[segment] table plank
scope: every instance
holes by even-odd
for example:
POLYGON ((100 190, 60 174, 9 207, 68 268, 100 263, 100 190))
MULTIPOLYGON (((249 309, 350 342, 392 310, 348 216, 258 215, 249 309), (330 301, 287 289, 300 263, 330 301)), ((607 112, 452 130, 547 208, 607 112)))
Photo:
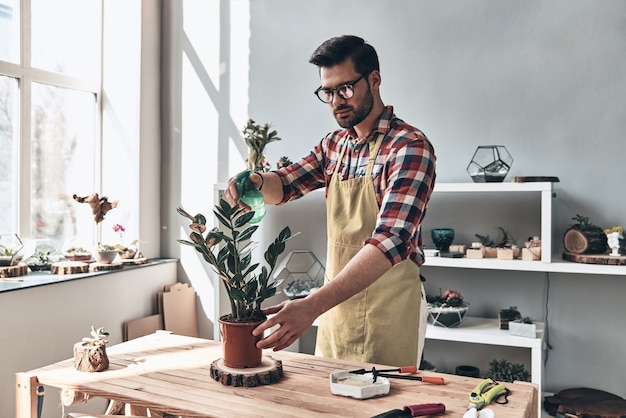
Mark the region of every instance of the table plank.
MULTIPOLYGON (((382 366, 313 356, 299 353, 267 351, 263 354, 283 361, 284 376, 279 383, 251 388, 227 386, 213 380, 210 375, 210 365, 216 359, 222 357, 221 344, 213 341, 160 332, 107 348, 110 364, 109 370, 97 373, 77 372, 71 359, 27 372, 26 376, 34 376, 39 383, 103 398, 112 399, 185 417, 228 417, 244 415, 263 417, 367 417, 411 404, 432 403, 443 403, 451 416, 462 416, 467 408, 469 392, 479 383, 480 379, 420 371, 421 375, 443 376, 446 385, 434 385, 415 381, 392 379, 390 393, 380 398, 361 400, 332 395, 330 391, 330 373, 338 371, 382 366)), ((507 405, 489 405, 497 415, 512 418, 537 418, 537 385, 516 383, 506 385, 512 391, 507 405)))

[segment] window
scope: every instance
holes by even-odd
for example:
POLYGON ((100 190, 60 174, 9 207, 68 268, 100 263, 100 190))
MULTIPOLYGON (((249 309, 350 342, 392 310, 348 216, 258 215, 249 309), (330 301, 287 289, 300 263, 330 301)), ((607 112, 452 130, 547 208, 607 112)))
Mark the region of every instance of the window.
POLYGON ((92 245, 96 232, 93 219, 87 216, 77 216, 77 205, 71 195, 86 190, 98 190, 100 164, 101 134, 100 100, 102 41, 102 0, 0 0, 0 233, 17 233, 22 239, 51 238, 59 250, 69 242, 92 245))

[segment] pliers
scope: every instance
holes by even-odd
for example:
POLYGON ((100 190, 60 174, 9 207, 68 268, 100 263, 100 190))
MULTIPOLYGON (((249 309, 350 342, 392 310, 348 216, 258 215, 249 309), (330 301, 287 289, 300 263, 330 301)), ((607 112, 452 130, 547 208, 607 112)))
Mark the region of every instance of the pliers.
POLYGON ((484 380, 473 389, 469 396, 469 401, 468 410, 472 408, 479 410, 494 401, 502 404, 508 402, 507 397, 510 392, 503 383, 499 383, 490 378, 484 380), (506 397, 503 403, 496 400, 502 396, 506 397))

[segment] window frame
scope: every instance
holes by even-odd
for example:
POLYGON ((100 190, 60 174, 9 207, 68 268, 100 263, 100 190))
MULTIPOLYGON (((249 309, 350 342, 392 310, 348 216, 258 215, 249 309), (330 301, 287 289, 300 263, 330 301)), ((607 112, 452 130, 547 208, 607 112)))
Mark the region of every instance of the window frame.
POLYGON ((18 86, 18 98, 19 102, 17 120, 13 127, 14 139, 17 143, 14 147, 16 153, 13 157, 16 177, 15 181, 17 186, 12 197, 16 202, 16 212, 13 216, 14 232, 24 239, 29 239, 32 224, 31 213, 31 140, 31 127, 32 89, 33 83, 38 83, 46 85, 89 93, 95 95, 95 134, 94 189, 101 189, 103 164, 102 157, 102 132, 103 108, 102 104, 103 54, 103 31, 104 5, 102 0, 97 0, 100 12, 98 24, 99 42, 100 53, 98 54, 100 61, 97 66, 97 72, 92 78, 88 79, 31 67, 31 53, 32 49, 31 34, 31 0, 19 0, 19 10, 13 12, 19 15, 19 64, 0 60, 0 75, 16 79, 18 86))

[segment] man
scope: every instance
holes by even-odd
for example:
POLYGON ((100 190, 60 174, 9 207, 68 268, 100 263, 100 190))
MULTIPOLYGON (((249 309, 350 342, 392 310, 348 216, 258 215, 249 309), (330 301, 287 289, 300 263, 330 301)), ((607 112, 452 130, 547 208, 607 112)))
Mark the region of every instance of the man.
MULTIPOLYGON (((396 117, 391 106, 385 106, 380 95, 381 76, 376 51, 360 37, 341 36, 327 40, 313 52, 310 62, 319 68, 321 85, 314 93, 327 104, 341 128, 326 135, 308 156, 294 164, 269 173, 252 173, 249 178, 262 192, 267 204, 283 204, 315 189, 326 187, 328 239, 325 285, 305 298, 286 302, 263 310, 270 318, 254 330, 255 336, 278 324, 277 329, 258 343, 258 347, 280 350, 290 346, 319 317, 316 355, 397 366, 419 365, 425 326, 417 333, 425 319, 425 303, 419 269, 424 260, 421 244, 420 228, 435 181, 435 153, 425 134, 396 117)), ((226 197, 233 203, 239 201, 232 178, 226 190, 226 197)))

